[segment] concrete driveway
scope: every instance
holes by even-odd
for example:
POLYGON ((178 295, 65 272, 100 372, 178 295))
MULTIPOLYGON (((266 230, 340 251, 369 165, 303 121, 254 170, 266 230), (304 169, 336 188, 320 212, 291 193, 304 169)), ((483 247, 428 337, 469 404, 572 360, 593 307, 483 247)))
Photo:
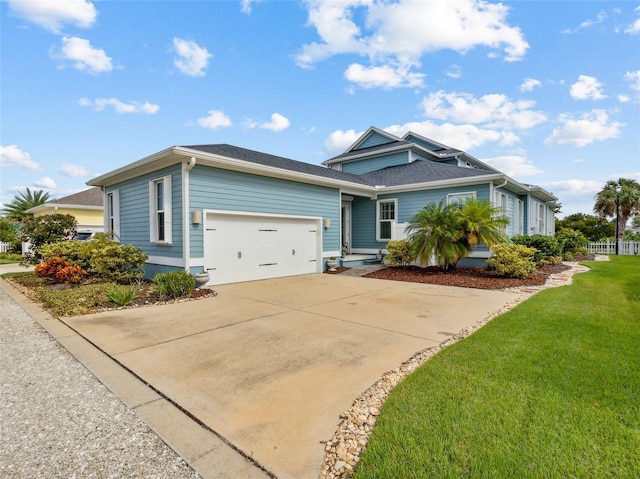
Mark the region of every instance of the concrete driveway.
POLYGON ((317 478, 324 455, 323 441, 330 439, 337 426, 340 414, 349 408, 353 401, 385 372, 395 368, 418 351, 431 347, 516 300, 518 294, 318 274, 219 286, 215 287, 219 295, 209 299, 144 308, 106 312, 82 317, 63 318, 64 322, 268 471, 279 479, 317 478))

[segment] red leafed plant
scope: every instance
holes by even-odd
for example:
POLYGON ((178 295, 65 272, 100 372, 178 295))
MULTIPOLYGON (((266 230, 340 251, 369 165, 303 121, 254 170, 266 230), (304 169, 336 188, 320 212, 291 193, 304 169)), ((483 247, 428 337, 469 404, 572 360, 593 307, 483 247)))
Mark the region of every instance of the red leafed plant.
POLYGON ((75 266, 68 261, 58 256, 55 256, 44 262, 35 266, 35 273, 37 276, 50 278, 60 282, 69 283, 79 283, 88 273, 79 266, 75 266))

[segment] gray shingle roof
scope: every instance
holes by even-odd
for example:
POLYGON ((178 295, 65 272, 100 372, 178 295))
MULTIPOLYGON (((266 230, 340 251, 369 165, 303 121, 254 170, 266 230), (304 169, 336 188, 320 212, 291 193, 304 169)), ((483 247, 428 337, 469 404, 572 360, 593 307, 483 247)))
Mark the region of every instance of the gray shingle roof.
POLYGON ((397 186, 456 179, 478 177, 495 174, 494 172, 450 165, 435 162, 427 160, 418 160, 411 163, 395 166, 385 168, 364 174, 360 176, 372 185, 387 186, 397 186))
POLYGON ((103 194, 101 188, 95 187, 74 194, 48 201, 47 204, 62 204, 67 205, 90 206, 94 206, 103 207, 103 194))
POLYGON ((282 157, 277 156, 226 144, 213 144, 211 145, 188 145, 183 147, 195 150, 241 160, 262 165, 283 169, 300 173, 313 175, 332 179, 345 181, 365 185, 369 184, 359 176, 324 167, 282 157))
POLYGON ((211 145, 197 145, 183 146, 187 148, 249 162, 296 172, 371 186, 397 186, 455 179, 478 177, 495 174, 494 172, 450 165, 428 160, 418 160, 408 164, 389 167, 360 175, 348 173, 281 157, 255 151, 226 144, 215 144, 211 145))

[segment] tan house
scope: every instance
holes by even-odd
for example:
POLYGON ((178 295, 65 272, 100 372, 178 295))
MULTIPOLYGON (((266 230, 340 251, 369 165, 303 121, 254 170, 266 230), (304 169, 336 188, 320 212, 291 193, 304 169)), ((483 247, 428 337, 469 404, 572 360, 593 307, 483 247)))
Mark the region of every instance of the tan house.
POLYGON ((77 230, 80 232, 104 232, 103 194, 101 188, 95 187, 70 195, 49 201, 43 204, 27 210, 27 213, 32 213, 35 217, 51 214, 68 214, 74 216, 77 221, 77 230))

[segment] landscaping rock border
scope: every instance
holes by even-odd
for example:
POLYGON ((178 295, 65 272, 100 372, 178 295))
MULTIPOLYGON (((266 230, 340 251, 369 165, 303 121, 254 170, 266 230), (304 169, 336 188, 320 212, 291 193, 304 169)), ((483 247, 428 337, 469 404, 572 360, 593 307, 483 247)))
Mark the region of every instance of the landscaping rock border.
MULTIPOLYGON (((454 336, 436 346, 420 351, 395 369, 384 373, 380 379, 355 400, 349 409, 341 414, 338 427, 332 438, 325 442, 325 456, 319 477, 323 479, 336 479, 343 478, 354 470, 359 461, 360 455, 367 443, 383 404, 390 392, 400 381, 439 351, 458 341, 467 337, 493 319, 511 309, 537 292, 543 289, 571 284, 574 274, 588 271, 588 267, 575 262, 564 262, 570 269, 551 275, 543 285, 508 288, 503 291, 521 293, 514 301, 471 326, 462 330, 454 336)), ((608 260, 608 257, 596 257, 596 260, 608 260)))

